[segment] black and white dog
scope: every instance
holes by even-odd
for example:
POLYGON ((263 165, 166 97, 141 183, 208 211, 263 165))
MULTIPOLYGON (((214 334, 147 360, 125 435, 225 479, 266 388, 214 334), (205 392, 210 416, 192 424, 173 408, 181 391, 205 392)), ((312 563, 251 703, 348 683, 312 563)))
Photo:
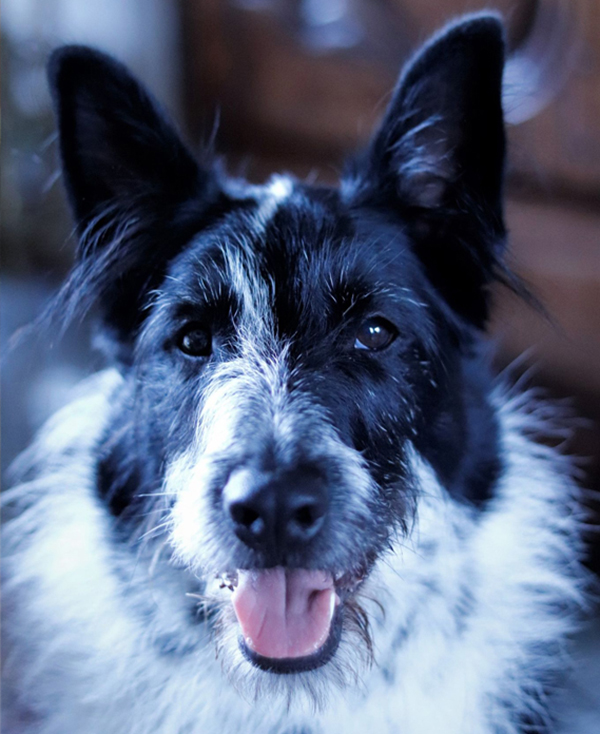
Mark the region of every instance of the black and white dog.
POLYGON ((7 733, 72 734, 320 733, 507 734, 545 728, 547 687, 564 663, 562 653, 582 591, 577 503, 568 461, 530 437, 544 422, 545 408, 492 382, 481 346, 493 281, 512 282, 503 262, 505 239, 502 198, 505 143, 501 99, 504 53, 502 23, 493 15, 465 17, 431 40, 405 69, 378 132, 336 188, 316 187, 279 175, 260 187, 229 178, 216 165, 194 159, 145 90, 115 60, 85 47, 62 47, 51 58, 49 76, 57 111, 64 178, 81 240, 76 264, 54 308, 67 318, 92 306, 100 308, 113 366, 85 382, 75 400, 52 419, 16 465, 20 483, 5 494, 11 517, 4 531, 7 733))

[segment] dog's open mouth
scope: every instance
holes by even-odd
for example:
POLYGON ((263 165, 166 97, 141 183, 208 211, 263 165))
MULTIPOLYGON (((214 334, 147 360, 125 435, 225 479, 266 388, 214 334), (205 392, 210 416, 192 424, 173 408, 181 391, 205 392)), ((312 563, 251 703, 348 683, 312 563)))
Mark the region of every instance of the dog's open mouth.
POLYGON ((343 600, 360 582, 360 577, 351 577, 335 578, 331 573, 320 570, 288 569, 277 567, 272 569, 240 570, 228 579, 227 585, 233 589, 232 604, 241 632, 239 642, 242 653, 253 665, 275 673, 295 673, 311 670, 327 663, 336 652, 341 637, 343 600))

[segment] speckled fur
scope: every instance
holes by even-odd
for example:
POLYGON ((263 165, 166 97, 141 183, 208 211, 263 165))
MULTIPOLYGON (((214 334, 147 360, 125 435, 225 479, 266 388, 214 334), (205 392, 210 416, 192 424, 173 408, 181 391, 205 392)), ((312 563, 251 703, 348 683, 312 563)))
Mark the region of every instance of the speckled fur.
POLYGON ((239 695, 223 673, 212 640, 201 624, 190 624, 188 592, 197 582, 186 570, 169 564, 169 548, 163 549, 164 562, 142 555, 135 563, 111 541, 111 530, 94 490, 94 449, 122 378, 111 370, 89 380, 81 396, 49 422, 34 445, 19 460, 18 471, 29 479, 8 492, 5 502, 23 509, 4 529, 5 612, 10 616, 15 599, 19 621, 5 645, 7 698, 23 699, 24 709, 41 714, 43 720, 26 730, 43 734, 63 734, 67 731, 121 734, 204 732, 353 732, 376 731, 409 734, 515 734, 528 707, 537 715, 543 682, 564 664, 564 644, 583 596, 583 576, 579 566, 579 515, 569 462, 552 449, 534 443, 528 435, 545 427, 535 415, 541 409, 525 395, 495 392, 502 419, 502 440, 508 460, 495 500, 483 517, 450 499, 425 463, 413 456, 424 495, 411 534, 382 559, 361 594, 374 622, 375 666, 361 671, 350 688, 329 691, 324 709, 316 712, 299 697, 288 710, 285 698, 267 697, 254 702, 239 695), (139 624, 150 614, 151 626, 139 624))

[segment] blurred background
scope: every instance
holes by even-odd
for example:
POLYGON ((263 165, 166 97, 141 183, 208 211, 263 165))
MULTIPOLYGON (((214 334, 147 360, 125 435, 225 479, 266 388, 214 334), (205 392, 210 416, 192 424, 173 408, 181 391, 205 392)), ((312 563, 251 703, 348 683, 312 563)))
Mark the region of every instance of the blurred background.
MULTIPOLYGON (((521 369, 536 365, 529 379, 557 398, 570 398, 579 417, 568 448, 581 458, 590 507, 595 510, 592 490, 600 490, 600 0, 234 0, 4 0, 2 7, 2 123, 0 220, 3 270, 0 297, 0 336, 5 354, 2 373, 2 465, 4 469, 44 419, 64 402, 73 384, 101 363, 89 348, 89 326, 83 322, 54 345, 50 333, 31 337, 7 355, 7 344, 14 331, 32 321, 54 291, 71 263, 75 244, 60 181, 55 133, 44 67, 50 49, 64 42, 88 43, 111 52, 128 64, 169 110, 193 147, 210 138, 216 129, 217 150, 226 155, 230 171, 260 182, 276 169, 323 182, 335 182, 345 156, 364 143, 385 106, 402 63, 430 33, 456 14, 483 8, 497 8, 506 17, 511 58, 506 75, 506 112, 509 123, 508 223, 511 234, 510 263, 542 301, 553 319, 545 318, 506 292, 498 290, 492 328, 499 368, 526 353, 521 369)), ((559 707, 565 734, 600 732, 600 624, 594 611, 575 648, 575 673, 559 707)), ((589 531, 589 564, 600 573, 600 532, 589 531)))

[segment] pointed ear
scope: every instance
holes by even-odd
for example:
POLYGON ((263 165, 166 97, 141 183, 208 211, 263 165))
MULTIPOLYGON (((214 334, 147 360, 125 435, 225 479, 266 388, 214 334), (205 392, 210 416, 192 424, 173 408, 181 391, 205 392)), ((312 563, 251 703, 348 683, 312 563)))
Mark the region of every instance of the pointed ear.
POLYGON ((458 313, 478 326, 483 326, 487 316, 487 286, 494 277, 504 239, 502 196, 505 152, 505 139, 501 101, 504 58, 503 26, 495 15, 476 15, 461 20, 434 37, 417 55, 402 74, 388 110, 366 153, 353 174, 357 201, 396 213, 408 227, 418 254, 431 281, 458 313))
POLYGON ((123 65, 103 53, 82 46, 67 46, 54 51, 48 66, 49 81, 57 115, 64 181, 79 234, 78 262, 65 289, 70 300, 89 304, 99 303, 106 322, 123 342, 127 341, 140 321, 146 295, 157 283, 170 259, 176 255, 199 225, 199 221, 218 195, 216 179, 212 172, 199 166, 150 96, 123 65))
POLYGON ((167 204, 174 204, 195 193, 207 183, 207 178, 150 96, 122 64, 105 54, 85 46, 66 46, 56 50, 51 56, 48 67, 48 77, 58 119, 60 147, 65 184, 78 226, 85 225, 88 219, 112 204, 125 198, 137 200, 159 198, 167 204))

